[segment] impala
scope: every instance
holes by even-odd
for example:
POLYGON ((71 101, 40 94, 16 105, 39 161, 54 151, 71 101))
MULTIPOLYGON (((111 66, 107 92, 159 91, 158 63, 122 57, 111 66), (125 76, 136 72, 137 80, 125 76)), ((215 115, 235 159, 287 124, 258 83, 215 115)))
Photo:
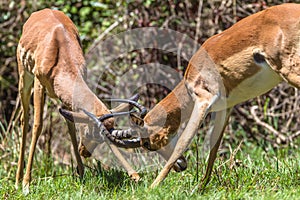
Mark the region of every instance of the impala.
MULTIPOLYGON (((114 142, 119 141, 112 136, 108 135, 106 129, 110 130, 111 134, 115 135, 122 134, 122 131, 117 131, 113 129, 114 121, 112 112, 120 112, 129 108, 126 104, 122 104, 118 107, 110 111, 97 97, 89 88, 85 81, 86 72, 85 61, 82 50, 77 29, 71 20, 60 11, 53 11, 49 9, 44 10, 33 13, 24 25, 22 36, 19 42, 17 50, 17 55, 19 78, 19 93, 21 97, 22 107, 21 125, 22 129, 22 138, 20 148, 18 166, 16 177, 16 188, 22 177, 23 179, 23 189, 24 193, 28 193, 31 179, 31 171, 36 144, 42 130, 45 90, 51 98, 59 99, 65 108, 73 111, 74 115, 79 117, 78 122, 81 122, 79 109, 88 111, 103 119, 101 123, 102 129, 110 138, 114 142), (29 106, 32 89, 33 87, 34 121, 32 128, 32 137, 27 166, 25 176, 23 177, 25 145, 29 126, 29 106)), ((81 138, 79 152, 75 130, 75 125, 69 117, 67 121, 68 129, 74 149, 80 177, 82 178, 84 173, 84 167, 80 155, 86 156, 90 156, 89 149, 95 148, 95 143, 87 149, 83 144, 89 143, 85 138, 81 138)), ((117 147, 110 143, 110 147, 121 163, 133 180, 139 180, 139 176, 131 167, 122 156, 117 147)), ((59 109, 64 116, 65 110, 59 109)), ((98 132, 101 127, 94 131, 98 132)), ((137 100, 134 96, 132 100, 137 100)))
POLYGON ((265 93, 283 81, 287 82, 300 89, 300 4, 284 4, 275 6, 245 18, 223 32, 208 39, 191 59, 183 79, 168 96, 155 106, 144 118, 144 125, 138 139, 147 150, 157 150, 168 144, 175 134, 181 122, 189 120, 175 147, 172 155, 151 186, 155 187, 167 176, 174 163, 185 151, 196 133, 198 127, 209 112, 216 112, 216 124, 213 129, 210 141, 211 150, 209 155, 207 168, 203 179, 202 186, 206 185, 209 181, 215 159, 231 109, 237 104, 265 93), (161 123, 164 118, 165 124, 161 123))

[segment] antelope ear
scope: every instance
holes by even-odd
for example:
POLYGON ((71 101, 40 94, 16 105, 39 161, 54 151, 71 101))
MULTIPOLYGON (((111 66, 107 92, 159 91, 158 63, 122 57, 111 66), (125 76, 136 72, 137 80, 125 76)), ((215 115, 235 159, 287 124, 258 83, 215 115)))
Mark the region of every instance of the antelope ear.
POLYGON ((60 108, 59 111, 62 116, 69 121, 77 123, 89 123, 90 121, 89 117, 83 113, 75 112, 67 110, 60 108))

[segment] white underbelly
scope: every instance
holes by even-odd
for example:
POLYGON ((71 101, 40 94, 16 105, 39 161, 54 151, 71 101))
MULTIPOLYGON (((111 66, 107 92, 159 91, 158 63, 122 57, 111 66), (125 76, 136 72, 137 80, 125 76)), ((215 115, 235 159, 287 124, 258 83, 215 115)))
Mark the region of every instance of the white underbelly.
POLYGON ((212 107, 212 111, 216 111, 235 106, 237 104, 241 103, 245 101, 261 95, 267 92, 273 88, 281 82, 282 82, 282 78, 277 73, 273 71, 267 63, 263 63, 265 64, 260 65, 261 69, 258 73, 248 78, 243 81, 232 90, 227 97, 225 102, 217 101, 215 105, 212 107))

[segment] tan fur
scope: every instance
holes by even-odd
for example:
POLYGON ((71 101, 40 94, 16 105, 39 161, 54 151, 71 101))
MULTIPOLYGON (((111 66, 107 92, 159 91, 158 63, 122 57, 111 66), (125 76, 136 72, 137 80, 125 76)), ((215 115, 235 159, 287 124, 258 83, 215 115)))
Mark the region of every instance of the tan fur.
POLYGON ((146 138, 150 133, 151 150, 156 150, 161 148, 170 142, 170 139, 172 139, 172 134, 176 133, 177 129, 178 129, 182 119, 179 116, 183 116, 184 119, 190 117, 185 115, 186 113, 190 114, 192 107, 189 105, 193 103, 183 82, 181 82, 171 93, 149 112, 146 116, 144 120, 148 130, 145 136, 146 138))
MULTIPOLYGON (((85 82, 86 73, 85 62, 79 39, 78 31, 70 19, 60 11, 53 11, 49 9, 44 10, 33 13, 23 27, 23 33, 18 45, 17 54, 19 77, 19 91, 21 98, 23 111, 21 119, 22 135, 16 180, 16 188, 19 182, 23 177, 24 159, 25 145, 28 128, 29 112, 29 108, 32 84, 34 88, 33 92, 34 96, 34 121, 31 145, 29 155, 26 171, 23 181, 23 189, 25 193, 29 193, 29 184, 31 180, 31 170, 33 161, 33 157, 37 141, 42 129, 43 119, 42 119, 44 107, 44 93, 47 92, 50 97, 59 99, 68 109, 76 111, 80 108, 88 111, 99 117, 110 112, 106 107, 87 86, 85 82)), ((84 172, 84 167, 80 155, 79 155, 74 123, 67 121, 69 132, 74 149, 80 176, 82 179, 84 172)), ((129 174, 134 180, 138 180, 139 176, 129 165, 119 152, 117 148, 111 147, 113 152, 115 153, 129 174)), ((114 123, 114 119, 107 119, 104 123, 107 129, 113 128, 114 123)), ((82 154, 88 156, 84 146, 80 146, 80 150, 82 154)))
MULTIPOLYGON (((144 139, 148 144, 148 149, 155 150, 164 146, 166 138, 170 141, 179 126, 178 122, 186 121, 193 110, 194 116, 198 119, 189 119, 193 121, 201 123, 205 117, 205 113, 212 111, 217 111, 217 115, 224 116, 224 120, 227 121, 230 113, 230 108, 237 104, 262 94, 271 89, 283 80, 300 89, 300 5, 296 4, 282 4, 284 5, 275 6, 250 16, 240 21, 227 30, 208 39, 191 59, 183 80, 180 85, 186 85, 187 89, 182 87, 175 88, 174 91, 149 112, 145 119, 145 126, 148 130, 148 136, 143 135, 144 139), (166 125, 161 125, 163 131, 152 131, 160 129, 153 123, 166 116, 166 125), (186 118, 182 119, 181 111, 187 111, 186 118), (173 93, 179 93, 187 95, 174 96, 173 93), (205 106, 198 106, 204 102, 210 102, 205 106), (220 99, 222 92, 224 93, 225 100, 220 99), (259 60, 255 60, 255 55, 259 55, 259 60), (167 112, 162 114, 161 107, 167 112), (224 85, 223 92, 221 81, 224 85), (193 101, 196 102, 193 109, 193 101)), ((190 122, 180 137, 173 153, 168 162, 152 185, 153 188, 158 185, 166 176, 174 163, 187 147, 195 130, 200 125, 190 122)), ((210 153, 208 165, 203 184, 205 185, 209 180, 215 158, 223 133, 225 127, 219 125, 213 132, 215 140, 210 153)))

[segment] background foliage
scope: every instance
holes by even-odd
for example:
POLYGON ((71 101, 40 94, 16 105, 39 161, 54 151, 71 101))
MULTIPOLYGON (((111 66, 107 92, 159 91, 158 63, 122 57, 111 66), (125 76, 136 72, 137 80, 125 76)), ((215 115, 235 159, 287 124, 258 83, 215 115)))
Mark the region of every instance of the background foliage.
MULTIPOLYGON (((18 89, 18 80, 16 56, 16 47, 21 34, 22 26, 31 13, 47 7, 64 11, 73 21, 79 29, 84 51, 88 60, 90 55, 92 46, 103 36, 135 28, 152 26, 169 28, 181 32, 202 43, 211 36, 229 27, 237 21, 247 16, 270 6, 288 2, 300 3, 300 1, 260 0, 247 0, 243 1, 233 0, 226 1, 222 0, 209 0, 205 1, 187 0, 182 1, 126 0, 117 0, 113 1, 103 0, 98 1, 78 0, 49 0, 31 1, 19 0, 5 1, 1 0, 0 5, 0 113, 1 126, 0 149, 2 161, 16 162, 8 159, 12 155, 17 155, 19 131, 17 128, 14 136, 12 132, 13 125, 18 126, 19 108, 17 99, 18 89)), ((298 144, 296 138, 300 135, 299 100, 299 92, 286 84, 281 84, 266 95, 256 98, 236 107, 231 118, 231 122, 226 131, 225 141, 221 152, 228 156, 230 152, 229 144, 238 144, 245 139, 256 143, 266 149, 287 146, 294 147, 298 144)), ((181 60, 178 64, 177 56, 153 49, 147 49, 132 52, 116 62, 111 67, 116 67, 125 70, 127 66, 138 65, 153 62, 165 63, 183 74, 188 61, 181 60)), ((58 103, 50 102, 47 109, 51 112, 44 116, 46 123, 45 133, 40 142, 40 147, 44 150, 46 141, 50 140, 52 132, 58 132, 66 131, 65 126, 58 122, 62 121, 57 113, 58 103)), ((151 108, 168 93, 168 89, 155 85, 150 85, 140 90, 144 104, 151 108)), ((111 88, 117 75, 108 71, 103 72, 102 82, 97 86, 97 94, 101 97, 107 97, 111 95, 111 88)), ((57 150, 59 139, 53 139, 50 146, 57 150)), ((6 170, 10 170, 11 166, 7 163, 6 170)), ((60 135, 56 138, 65 137, 64 135, 60 135)))

